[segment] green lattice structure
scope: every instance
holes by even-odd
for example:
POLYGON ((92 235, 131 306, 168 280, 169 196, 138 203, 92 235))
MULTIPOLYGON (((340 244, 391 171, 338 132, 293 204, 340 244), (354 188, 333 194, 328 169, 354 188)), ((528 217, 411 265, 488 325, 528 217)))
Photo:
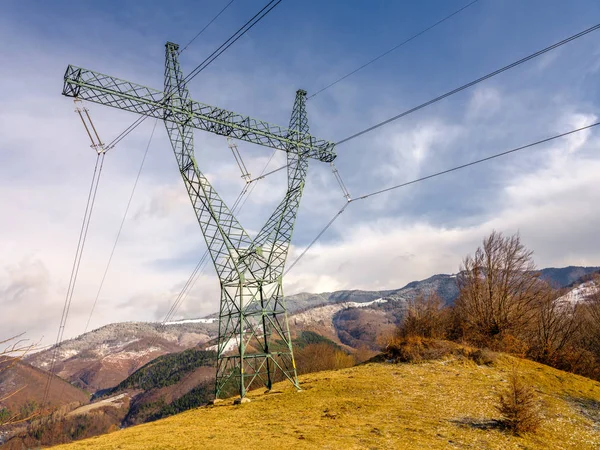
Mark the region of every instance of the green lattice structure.
POLYGON ((289 129, 191 100, 178 60, 178 45, 167 42, 164 92, 78 67, 68 66, 64 79, 63 95, 79 98, 160 119, 164 121, 180 171, 220 281, 221 289, 216 386, 216 397, 235 389, 242 398, 250 387, 260 383, 270 389, 273 382, 286 378, 299 388, 283 293, 282 277, 306 177, 309 158, 331 163, 335 158, 334 143, 310 136, 306 110, 306 91, 296 91, 289 129), (287 153, 287 190, 284 197, 255 238, 251 238, 200 170, 194 156, 194 128, 281 150, 287 153))

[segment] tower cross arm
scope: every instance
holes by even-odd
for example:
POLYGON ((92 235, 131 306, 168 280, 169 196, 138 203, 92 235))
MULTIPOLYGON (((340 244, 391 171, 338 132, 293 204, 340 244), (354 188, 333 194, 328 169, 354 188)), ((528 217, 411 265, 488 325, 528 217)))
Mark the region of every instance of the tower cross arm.
POLYGON ((230 111, 191 100, 183 102, 171 102, 171 94, 86 69, 69 65, 64 76, 63 95, 77 98, 164 120, 180 122, 185 119, 187 126, 284 151, 295 151, 323 162, 332 162, 336 157, 334 150, 335 144, 308 134, 297 136, 298 132, 230 111))

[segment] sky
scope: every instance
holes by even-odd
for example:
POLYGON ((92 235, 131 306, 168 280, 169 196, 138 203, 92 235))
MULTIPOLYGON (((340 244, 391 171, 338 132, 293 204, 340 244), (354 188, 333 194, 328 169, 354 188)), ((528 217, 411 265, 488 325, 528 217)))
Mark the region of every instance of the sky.
MULTIPOLYGON (((163 86, 164 42, 186 43, 227 4, 228 0, 163 2, 1 1, 0 7, 0 145, 0 340, 22 332, 41 345, 55 341, 96 156, 70 99, 61 95, 64 70, 72 64, 159 89, 163 86)), ((593 129, 498 159, 350 204, 316 244, 297 263, 283 281, 286 294, 347 289, 393 289, 437 273, 457 273, 461 262, 493 229, 510 235, 518 232, 539 266, 600 265, 600 188, 600 130, 593 129)), ((600 116, 600 45, 597 31, 454 96, 337 147, 335 164, 353 198, 595 122, 600 116)), ((89 328, 120 321, 161 321, 187 280, 206 247, 177 168, 163 123, 148 119, 107 154, 64 337, 83 333, 146 147, 149 152, 89 328)), ((313 93, 468 3, 459 0, 349 1, 285 0, 189 84, 193 99, 287 127, 297 88, 313 93)), ((471 7, 306 102, 311 134, 335 142, 598 23, 600 6, 595 0, 560 1, 548 0, 480 0, 471 7)), ((293 262, 346 201, 328 164, 312 160, 287 264, 293 262)), ((230 206, 244 184, 224 137, 195 131, 197 164, 230 206)), ((184 73, 188 73, 267 2, 237 0, 179 56, 184 73)), ((252 233, 258 230, 284 194, 285 171, 260 181, 237 218, 252 233)), ((214 269, 209 264, 178 311, 177 318, 198 317, 218 311, 219 285, 214 269)), ((92 103, 86 105, 102 139, 108 143, 137 118, 130 113, 92 103)), ((273 150, 238 141, 244 160, 254 177, 262 171, 273 150)), ((268 169, 282 166, 286 154, 277 151, 268 169)))

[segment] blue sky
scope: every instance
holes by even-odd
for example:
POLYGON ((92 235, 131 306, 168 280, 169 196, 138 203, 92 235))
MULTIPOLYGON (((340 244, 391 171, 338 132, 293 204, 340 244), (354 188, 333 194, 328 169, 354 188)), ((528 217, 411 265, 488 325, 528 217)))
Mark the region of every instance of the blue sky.
MULTIPOLYGON (((157 88, 163 86, 164 44, 167 40, 185 45, 227 2, 182 2, 21 2, 4 0, 0 5, 0 85, 0 207, 5 218, 0 225, 0 328, 10 333, 28 331, 33 338, 52 335, 59 320, 94 157, 70 100, 60 95, 65 66, 73 64, 157 88)), ((600 159, 596 130, 352 205, 287 277, 286 292, 395 288, 438 272, 457 272, 462 257, 473 251, 484 236, 494 228, 509 234, 519 231, 525 244, 534 250, 538 266, 600 265, 600 244, 597 239, 600 159)), ((336 164, 353 197, 597 121, 600 104, 598 85, 600 49, 597 31, 544 56, 414 114, 338 147, 336 164)), ((297 88, 312 93, 469 2, 463 1, 285 1, 189 84, 194 99, 286 126, 297 88)), ((308 102, 311 133, 334 142, 599 22, 600 4, 594 1, 519 1, 481 0, 453 18, 308 102)), ((178 172, 163 125, 159 123, 92 326, 119 320, 161 320, 205 248, 178 172)), ((67 333, 71 336, 82 332, 153 125, 149 119, 108 155, 67 333)), ((345 202, 327 165, 313 161, 293 241, 293 259, 345 202)), ((226 201, 232 202, 243 185, 224 138, 196 132, 197 160, 226 201)), ((260 8, 264 2, 238 0, 180 56, 184 71, 190 71, 260 8)), ((284 176, 275 176, 259 184, 239 218, 250 231, 259 227, 283 194, 284 176)), ((218 286, 213 270, 209 268, 179 312, 188 318, 217 310, 218 286)), ((89 110, 105 142, 111 140, 136 118, 130 114, 91 103, 89 110)), ((272 152, 244 143, 238 145, 252 173, 258 175, 272 152)), ((277 154, 271 168, 284 161, 284 154, 277 154)))

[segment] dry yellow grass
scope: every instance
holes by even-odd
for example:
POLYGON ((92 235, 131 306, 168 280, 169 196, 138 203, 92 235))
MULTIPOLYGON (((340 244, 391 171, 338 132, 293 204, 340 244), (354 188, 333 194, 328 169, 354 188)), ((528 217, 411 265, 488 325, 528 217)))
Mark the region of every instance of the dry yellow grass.
POLYGON ((159 421, 134 427, 98 437, 55 448, 60 449, 277 449, 281 448, 356 449, 447 449, 451 448, 494 449, 600 449, 600 383, 525 360, 518 360, 519 370, 534 387, 543 403, 544 420, 538 434, 515 437, 494 427, 492 420, 499 418, 494 406, 497 391, 505 386, 509 371, 517 360, 503 355, 492 367, 478 366, 469 361, 455 360, 435 361, 418 364, 370 364, 337 371, 316 373, 301 377, 303 391, 298 393, 282 382, 275 387, 282 392, 266 394, 256 390, 249 395, 252 402, 236 406, 229 405, 200 408, 159 421))

